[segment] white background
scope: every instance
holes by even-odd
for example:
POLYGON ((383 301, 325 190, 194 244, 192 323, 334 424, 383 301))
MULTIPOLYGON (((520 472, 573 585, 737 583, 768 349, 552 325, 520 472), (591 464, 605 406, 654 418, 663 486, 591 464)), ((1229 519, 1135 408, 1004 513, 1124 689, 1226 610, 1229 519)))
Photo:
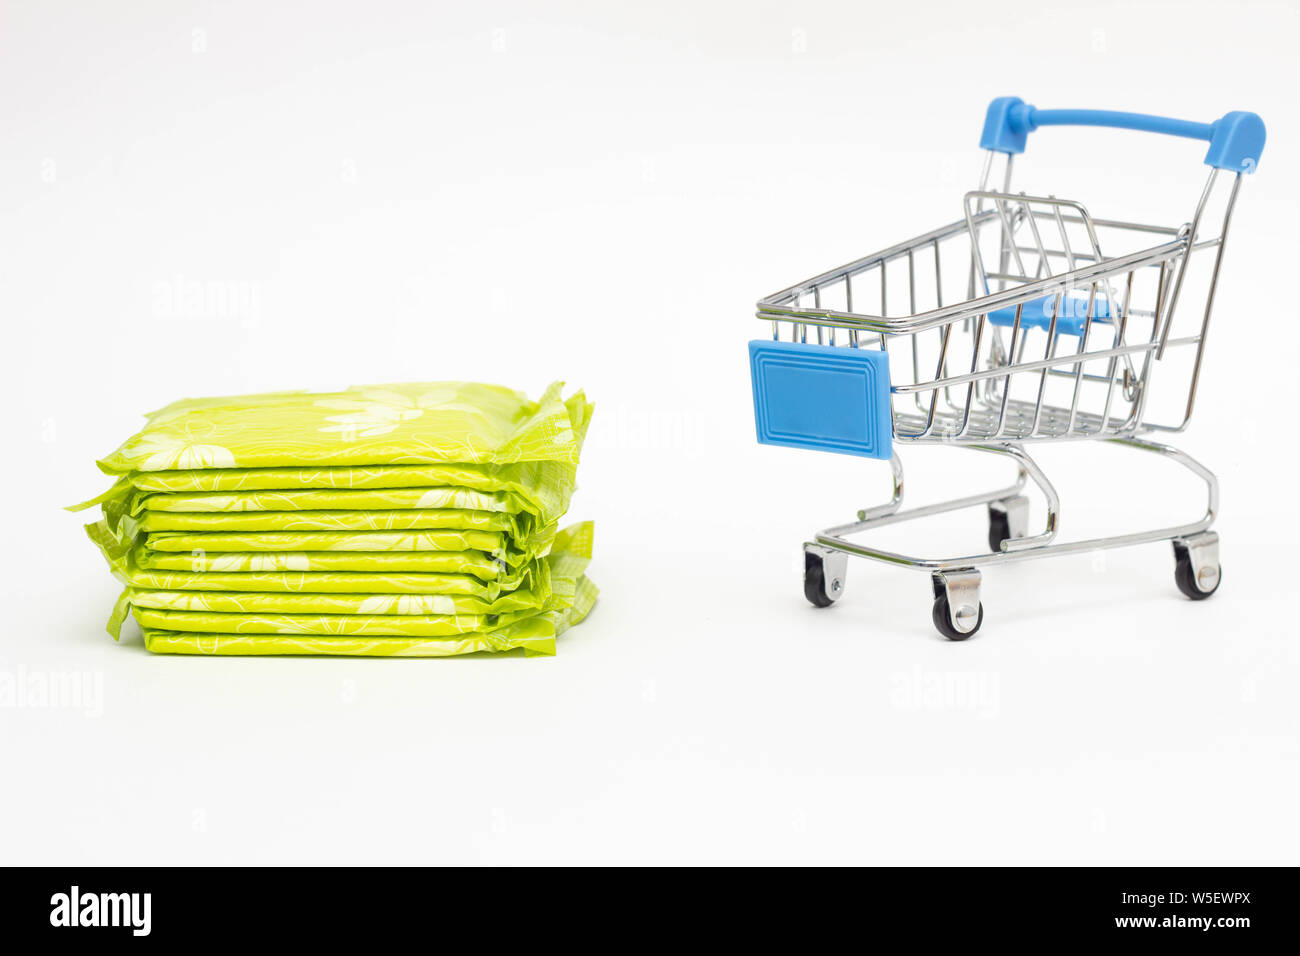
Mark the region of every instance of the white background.
MULTIPOLYGON (((95 706, 42 707, 11 694, 0 711, 0 860, 17 863, 427 862, 431 863, 730 862, 1241 864, 1296 863, 1295 458, 1288 399, 1296 346, 1297 9, 1288 3, 1012 4, 207 2, 4 3, 0 24, 0 284, 4 525, 0 670, 10 683, 88 674, 95 706), (1196 418, 1181 444, 1221 474, 1224 586, 1197 605, 1177 594, 1168 544, 1009 566, 985 574, 985 628, 966 644, 945 643, 931 627, 925 575, 853 561, 844 600, 822 612, 801 596, 801 541, 888 494, 886 464, 755 445, 746 357, 760 295, 955 218, 982 162, 977 140, 988 99, 1013 93, 1040 105, 1130 109, 1208 121, 1233 108, 1258 111, 1269 125, 1268 150, 1238 203, 1196 418), (598 407, 572 515, 597 520, 598 607, 549 660, 174 659, 146 655, 134 627, 115 645, 102 626, 119 588, 65 506, 107 487, 93 463, 139 427, 141 413, 183 396, 408 380, 483 379, 538 391, 554 377, 585 388, 598 407)), ((1081 198, 1098 214, 1177 224, 1189 218, 1203 177, 1203 145, 1131 133, 1048 130, 1033 136, 1020 183, 1081 198)), ((1181 473, 1088 444, 1043 451, 1064 500, 1063 534, 1129 529, 1199 515, 1199 489, 1181 473)), ((1001 481, 998 464, 955 449, 903 451, 920 501, 1001 481)), ((984 538, 984 514, 975 511, 894 538, 917 551, 969 550, 984 538)))

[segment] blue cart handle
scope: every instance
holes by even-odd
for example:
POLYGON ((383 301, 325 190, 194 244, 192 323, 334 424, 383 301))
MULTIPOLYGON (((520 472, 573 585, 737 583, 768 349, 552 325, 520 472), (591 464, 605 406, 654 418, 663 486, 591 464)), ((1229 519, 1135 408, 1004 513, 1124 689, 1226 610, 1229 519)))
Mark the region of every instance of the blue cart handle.
POLYGON ((982 148, 1013 154, 1024 153, 1028 133, 1041 127, 1066 125, 1112 127, 1157 133, 1207 141, 1210 145, 1204 162, 1216 168, 1238 172, 1253 172, 1257 166, 1265 141, 1265 125, 1256 113, 1234 111, 1211 123, 1202 123, 1136 113, 1075 109, 1041 110, 1016 97, 1000 97, 993 100, 988 109, 980 144, 982 148))

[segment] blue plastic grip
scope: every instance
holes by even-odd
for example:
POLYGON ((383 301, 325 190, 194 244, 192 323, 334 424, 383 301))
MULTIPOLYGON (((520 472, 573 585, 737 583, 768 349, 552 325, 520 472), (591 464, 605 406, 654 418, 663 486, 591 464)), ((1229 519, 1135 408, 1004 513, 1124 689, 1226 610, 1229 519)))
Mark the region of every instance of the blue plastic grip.
MULTIPOLYGON (((1081 290, 1072 294, 1068 293, 1061 295, 1058 302, 1055 294, 1035 298, 1021 305, 1021 329, 1038 328, 1046 330, 1051 328, 1052 315, 1056 315, 1055 331, 1059 334, 1078 336, 1082 334, 1088 317, 1088 294, 1081 290)), ((989 322, 995 325, 1014 328, 1017 307, 1010 306, 991 311, 988 315, 989 322)), ((1103 294, 1094 297, 1092 308, 1093 323, 1109 323, 1110 317, 1109 301, 1103 294)))
POLYGON ((1218 169, 1250 173, 1256 169, 1266 138, 1265 124, 1256 113, 1232 111, 1212 123, 1202 123, 1136 113, 1079 109, 1039 110, 1017 97, 1000 97, 993 100, 988 109, 980 144, 982 148, 1008 153, 1023 153, 1029 133, 1043 126, 1071 125, 1122 128, 1201 140, 1210 143, 1204 162, 1218 169))
POLYGON ((892 456, 892 421, 888 354, 879 350, 763 340, 749 342, 751 372, 757 439, 759 443, 885 459, 892 456))

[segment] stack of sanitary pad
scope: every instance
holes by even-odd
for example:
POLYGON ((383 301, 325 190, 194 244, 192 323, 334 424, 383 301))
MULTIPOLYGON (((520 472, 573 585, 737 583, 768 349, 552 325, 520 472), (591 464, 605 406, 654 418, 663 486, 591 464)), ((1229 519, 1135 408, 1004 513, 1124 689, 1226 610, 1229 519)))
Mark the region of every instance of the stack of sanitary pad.
POLYGON ((580 392, 564 400, 557 382, 537 402, 506 388, 470 383, 426 383, 353 388, 333 393, 296 392, 180 401, 150 415, 146 427, 98 465, 119 480, 108 492, 78 508, 101 503, 104 517, 86 528, 126 587, 108 625, 115 637, 129 613, 137 618, 149 650, 168 653, 397 655, 434 656, 519 649, 530 654, 553 654, 557 634, 583 618, 595 602, 596 590, 584 574, 593 546, 591 523, 557 528, 573 494, 579 454, 593 408, 580 392))

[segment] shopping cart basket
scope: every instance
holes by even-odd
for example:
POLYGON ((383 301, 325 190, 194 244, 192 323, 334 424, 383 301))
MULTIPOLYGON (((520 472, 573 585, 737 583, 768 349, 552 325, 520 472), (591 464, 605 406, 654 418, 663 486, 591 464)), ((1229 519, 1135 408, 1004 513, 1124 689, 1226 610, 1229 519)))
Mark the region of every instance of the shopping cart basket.
POLYGON ((988 151, 979 188, 964 195, 964 218, 761 299, 756 315, 771 324, 771 338, 749 343, 758 441, 890 460, 894 493, 888 503, 858 512, 858 520, 827 529, 805 544, 805 595, 815 606, 828 606, 844 594, 848 554, 930 571, 935 627, 950 640, 968 639, 983 623, 979 566, 1166 540, 1174 544, 1177 587, 1195 601, 1215 593, 1220 579, 1217 533, 1210 531, 1218 506, 1217 480, 1209 469, 1173 447, 1139 436, 1184 430, 1190 420, 1230 220, 1243 173, 1254 172, 1265 142, 1264 124, 1256 114, 1235 111, 1207 124, 1129 113, 1083 110, 1040 110, 1010 96, 990 103, 980 144, 988 151), (1094 217, 1079 201, 1011 192, 1012 162, 1038 127, 1060 125, 1117 127, 1209 141, 1209 175, 1189 223, 1172 228, 1094 217), (1205 482, 1209 500, 1203 517, 1185 525, 1058 543, 1060 503, 1054 487, 1025 449, 1032 442, 1096 439, 1161 455, 1188 468, 1205 482), (903 511, 903 471, 895 446, 906 443, 947 443, 1009 457, 1019 475, 1011 487, 903 511), (983 505, 989 510, 989 552, 940 559, 908 556, 850 540, 851 536, 897 522, 983 505), (1156 369, 1162 390, 1178 400, 1171 419, 1160 423, 1148 408, 1156 369), (1030 535, 1026 486, 1031 480, 1046 500, 1046 527, 1030 535), (998 154, 1004 158, 1000 191, 989 188, 998 154), (1189 316, 1175 331, 1175 315, 1189 316))

